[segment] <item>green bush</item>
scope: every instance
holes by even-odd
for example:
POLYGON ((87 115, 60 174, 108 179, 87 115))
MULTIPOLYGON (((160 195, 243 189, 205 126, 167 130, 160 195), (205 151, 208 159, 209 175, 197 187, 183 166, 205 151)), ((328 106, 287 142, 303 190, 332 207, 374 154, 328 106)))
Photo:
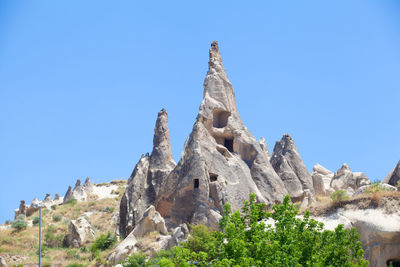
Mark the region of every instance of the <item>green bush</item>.
POLYGON ((208 252, 196 252, 184 247, 175 247, 171 249, 170 256, 160 258, 156 264, 167 266, 189 266, 194 264, 198 266, 253 266, 257 267, 266 266, 346 266, 367 266, 369 262, 363 259, 364 252, 356 229, 347 230, 340 224, 334 231, 324 230, 324 225, 310 218, 310 214, 307 210, 302 217, 297 217, 298 209, 290 201, 290 196, 286 196, 282 204, 273 206, 273 212, 267 214, 265 204, 255 204, 256 194, 251 194, 250 201, 245 201, 242 210, 232 213, 229 204, 224 206, 224 214, 219 224, 221 230, 213 232, 214 240, 209 238, 208 242, 213 243, 208 245, 208 252))
POLYGON ((40 218, 37 216, 35 216, 32 220, 32 224, 35 225, 39 224, 40 218))
POLYGON ((79 252, 78 249, 74 248, 73 249, 69 249, 66 251, 67 257, 67 258, 71 259, 80 260, 81 258, 78 252, 79 252))
POLYGON ((73 206, 77 204, 77 200, 76 199, 72 199, 70 200, 65 203, 64 202, 64 206, 66 204, 72 205, 73 206))
POLYGON ((85 265, 77 263, 71 263, 73 264, 69 264, 64 267, 85 267, 85 265))
POLYGON ((334 192, 333 192, 330 197, 331 199, 334 203, 338 203, 348 199, 349 197, 346 190, 338 190, 334 192))
POLYGON ((201 251, 205 252, 209 252, 212 249, 216 249, 213 247, 215 244, 216 240, 213 234, 212 230, 203 225, 194 225, 189 227, 191 227, 190 235, 187 241, 183 243, 183 247, 188 249, 197 253, 201 251))
POLYGON ((111 213, 115 210, 113 209, 115 208, 107 206, 104 210, 104 212, 111 213))
POLYGON ((91 247, 91 251, 94 253, 96 253, 98 251, 103 251, 111 247, 116 241, 117 240, 115 235, 110 232, 106 233, 108 234, 101 234, 94 242, 91 247))
POLYGON ((58 214, 55 215, 54 214, 52 218, 54 222, 58 222, 61 221, 62 217, 62 215, 58 214))
POLYGON ((125 261, 122 262, 122 265, 125 267, 137 267, 146 266, 146 256, 142 253, 136 253, 138 254, 133 254, 127 257, 125 261))
POLYGON ((56 206, 55 204, 51 206, 51 208, 52 210, 56 210, 57 206, 57 204, 56 206))
POLYGON ((20 220, 18 219, 13 222, 12 227, 13 228, 17 231, 21 231, 27 228, 27 224, 24 220, 20 220))
POLYGON ((23 214, 19 214, 16 218, 16 220, 25 220, 26 218, 27 217, 23 214))
POLYGON ((45 245, 51 248, 64 247, 64 238, 65 238, 63 234, 57 234, 57 227, 53 225, 49 225, 45 231, 44 237, 44 241, 45 245))

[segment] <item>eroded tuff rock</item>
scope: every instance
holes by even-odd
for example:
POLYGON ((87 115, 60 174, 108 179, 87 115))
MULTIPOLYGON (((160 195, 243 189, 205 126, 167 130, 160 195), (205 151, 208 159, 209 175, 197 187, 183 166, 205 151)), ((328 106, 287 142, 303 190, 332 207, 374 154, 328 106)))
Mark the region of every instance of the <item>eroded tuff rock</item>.
POLYGON ((153 150, 150 157, 148 154, 141 157, 128 181, 128 185, 120 204, 120 216, 119 231, 120 235, 124 237, 128 235, 136 225, 150 205, 155 205, 158 194, 163 180, 171 171, 176 165, 172 157, 168 124, 168 117, 167 112, 163 109, 158 114, 154 132, 153 145, 153 150))
POLYGON ((41 203, 42 205, 48 209, 50 209, 53 204, 54 206, 54 202, 51 197, 49 193, 47 193, 44 199, 41 203))
POLYGON ((353 193, 356 190, 360 187, 363 186, 370 184, 370 180, 369 179, 364 173, 360 172, 354 172, 354 174, 346 163, 344 163, 341 168, 336 171, 333 178, 332 178, 330 187, 331 186, 334 190, 346 190, 353 193))
POLYGON ((67 191, 64 197, 63 202, 64 203, 66 203, 72 200, 76 200, 79 202, 86 201, 87 197, 87 194, 85 188, 81 185, 81 181, 79 178, 76 182, 74 189, 71 188, 71 186, 69 186, 67 191))
POLYGON ((81 247, 87 239, 91 239, 94 238, 95 234, 93 229, 90 223, 83 217, 80 217, 76 220, 71 220, 68 225, 68 231, 66 236, 66 240, 68 245, 74 247, 81 247))
POLYGON ((393 170, 384 178, 383 182, 393 186, 397 186, 399 181, 400 181, 400 161, 399 161, 393 170))
POLYGON ((7 267, 7 266, 6 262, 4 258, 0 256, 0 267, 7 267))
POLYGON ((20 203, 19 208, 14 210, 14 219, 16 219, 18 215, 26 215, 27 205, 26 207, 25 200, 21 200, 20 203))
POLYGON ((168 236, 167 228, 166 228, 164 219, 161 216, 155 209, 155 207, 151 205, 143 214, 141 220, 139 220, 136 226, 120 244, 115 248, 113 253, 110 254, 107 261, 115 264, 126 258, 126 256, 138 250, 139 249, 143 251, 150 248, 144 247, 140 247, 140 244, 138 244, 138 239, 145 237, 149 233, 157 231, 161 236, 151 244, 152 250, 157 251, 163 249, 167 249, 170 242, 171 236, 168 236))
POLYGON ((178 164, 163 182, 159 194, 156 207, 159 212, 173 224, 177 225, 184 222, 188 222, 197 224, 201 223, 211 226, 215 224, 225 203, 230 203, 234 210, 240 208, 244 200, 248 199, 250 193, 256 193, 258 201, 272 203, 281 201, 287 192, 282 181, 271 166, 266 153, 248 129, 244 125, 237 110, 233 88, 225 72, 217 42, 212 42, 209 54, 209 69, 204 82, 204 92, 198 115, 192 131, 185 143, 183 154, 178 164))
POLYGON ((93 190, 94 187, 92 183, 91 182, 89 177, 88 176, 85 180, 84 184, 83 186, 85 191, 89 193, 93 192, 94 188, 93 190))
POLYGON ((298 152, 293 140, 289 134, 284 134, 281 140, 276 142, 270 161, 273 167, 283 182, 293 201, 301 201, 305 196, 305 190, 309 190, 309 203, 315 199, 315 194, 311 175, 304 164, 298 152))
POLYGON ((312 178, 313 184, 314 189, 316 196, 325 196, 329 195, 334 191, 330 186, 331 181, 334 175, 334 173, 319 164, 316 164, 313 168, 312 178))

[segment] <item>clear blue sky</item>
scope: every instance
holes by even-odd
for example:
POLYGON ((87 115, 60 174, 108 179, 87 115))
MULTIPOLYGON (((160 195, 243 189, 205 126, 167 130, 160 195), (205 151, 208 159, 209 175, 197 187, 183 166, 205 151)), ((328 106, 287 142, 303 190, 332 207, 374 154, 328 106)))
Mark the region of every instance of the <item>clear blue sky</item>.
POLYGON ((79 178, 91 177, 95 183, 128 177, 141 154, 151 152, 154 123, 159 110, 164 107, 168 110, 173 154, 178 162, 186 138, 191 131, 203 93, 203 80, 207 71, 208 49, 212 40, 218 40, 227 72, 235 90, 239 111, 245 124, 257 138, 264 136, 271 150, 283 133, 291 134, 309 170, 318 162, 335 172, 345 161, 355 171, 363 171, 373 180, 382 179, 395 165, 400 158, 399 124, 400 76, 400 5, 398 1, 343 0, 327 1, 261 1, 257 2, 229 1, 62 1, 32 1, 2 0, 0 6, 0 221, 13 218, 13 210, 23 198, 29 203, 35 196, 42 200, 47 192, 63 194, 79 178))

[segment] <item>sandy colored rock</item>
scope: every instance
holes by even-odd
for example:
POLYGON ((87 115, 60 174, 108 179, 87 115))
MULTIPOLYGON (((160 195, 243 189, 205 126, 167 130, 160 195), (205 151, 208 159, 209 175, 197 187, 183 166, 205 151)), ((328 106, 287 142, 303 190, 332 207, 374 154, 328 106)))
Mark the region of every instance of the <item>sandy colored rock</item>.
POLYGON ((6 262, 4 258, 0 256, 0 267, 7 267, 7 266, 6 262))
POLYGON ((133 231, 133 234, 137 237, 142 237, 151 232, 157 231, 161 234, 166 235, 168 234, 167 228, 166 228, 164 219, 161 216, 156 210, 154 206, 151 205, 144 213, 142 218, 137 225, 133 231))
POLYGON ((89 177, 88 176, 85 180, 84 185, 83 184, 84 190, 88 193, 92 193, 94 189, 94 187, 92 183, 91 182, 89 177))
POLYGON ((72 187, 70 185, 63 199, 63 203, 66 203, 72 200, 76 200, 79 202, 86 201, 87 199, 87 194, 85 189, 81 184, 81 182, 79 178, 76 182, 74 189, 70 188, 72 187))
POLYGON ((158 194, 163 181, 166 177, 176 165, 172 157, 169 132, 168 127, 168 114, 163 108, 158 114, 154 132, 153 143, 153 150, 150 156, 147 154, 141 157, 128 181, 128 185, 120 204, 120 215, 119 232, 122 237, 127 236, 142 218, 143 214, 151 205, 155 205, 158 194))
POLYGON ((331 181, 334 175, 333 173, 324 167, 319 164, 316 164, 313 168, 312 178, 314 190, 316 195, 319 196, 323 196, 330 195, 333 191, 330 186, 331 181))
POLYGON ((210 210, 215 210, 221 213, 224 203, 230 203, 233 210, 240 209, 244 200, 248 199, 250 193, 256 193, 258 201, 269 203, 281 202, 287 192, 282 181, 271 166, 264 150, 243 123, 238 112, 232 86, 225 72, 217 42, 212 42, 209 54, 209 69, 204 82, 203 100, 200 106, 198 115, 191 133, 185 143, 184 149, 179 163, 163 182, 157 201, 156 209, 175 226, 186 222, 198 224, 202 223, 209 226, 213 224, 214 218, 210 218, 210 210))
POLYGON ((270 159, 272 165, 276 172, 282 180, 285 186, 291 197, 292 201, 302 201, 305 195, 304 192, 305 188, 309 190, 311 199, 315 199, 315 194, 313 186, 313 181, 311 175, 304 164, 298 152, 293 140, 289 134, 284 134, 281 140, 277 141, 270 159))
POLYGON ((400 180, 400 161, 399 161, 393 170, 384 178, 383 182, 393 186, 397 187, 400 180))
POLYGON ((341 168, 336 171, 333 178, 332 177, 331 186, 334 190, 345 190, 352 191, 348 188, 351 188, 353 192, 359 188, 359 187, 370 184, 370 181, 368 177, 363 173, 359 172, 355 172, 353 173, 350 168, 346 163, 344 163, 341 168))
POLYGON ((75 220, 71 220, 68 225, 68 231, 66 236, 67 244, 70 246, 77 247, 81 247, 87 239, 93 239, 95 235, 94 231, 90 223, 83 217, 79 217, 79 218, 75 220))

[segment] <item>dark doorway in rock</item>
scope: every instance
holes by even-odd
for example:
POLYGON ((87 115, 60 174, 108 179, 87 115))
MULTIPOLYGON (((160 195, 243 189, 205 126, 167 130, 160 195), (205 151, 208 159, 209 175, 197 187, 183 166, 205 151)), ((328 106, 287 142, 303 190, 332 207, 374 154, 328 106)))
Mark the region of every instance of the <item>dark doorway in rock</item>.
POLYGON ((210 182, 214 182, 217 181, 218 177, 218 175, 213 173, 209 173, 210 181, 210 182))
POLYGON ((231 113, 227 111, 217 109, 213 111, 213 127, 218 128, 222 128, 226 126, 227 126, 229 115, 230 117, 231 113))
POLYGON ((224 141, 224 146, 231 152, 233 152, 233 139, 229 139, 227 137, 224 141))
POLYGON ((199 187, 199 179, 194 179, 194 189, 198 189, 199 187))
POLYGON ((391 260, 387 260, 386 264, 388 265, 386 266, 390 266, 390 263, 392 263, 392 266, 395 267, 400 267, 400 259, 389 259, 391 260))

